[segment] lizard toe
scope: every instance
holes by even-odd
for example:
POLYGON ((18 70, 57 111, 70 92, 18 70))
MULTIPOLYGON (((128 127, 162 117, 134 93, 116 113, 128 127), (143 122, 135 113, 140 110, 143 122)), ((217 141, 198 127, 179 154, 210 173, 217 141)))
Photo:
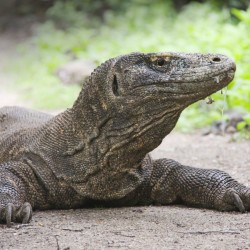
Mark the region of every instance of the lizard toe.
POLYGON ((219 210, 224 211, 233 211, 237 210, 243 213, 244 213, 246 209, 245 208, 244 204, 240 195, 238 192, 231 188, 230 188, 228 189, 227 189, 223 196, 223 197, 219 205, 219 210))
POLYGON ((22 223, 22 224, 26 224, 29 223, 32 217, 32 208, 30 204, 31 203, 26 202, 22 205, 21 205, 17 211, 16 216, 17 221, 23 222, 22 223))
POLYGON ((238 208, 240 212, 244 213, 245 212, 245 208, 243 203, 238 193, 234 191, 230 192, 230 197, 234 205, 238 208))
POLYGON ((14 205, 11 203, 9 203, 2 207, 0 207, 0 219, 1 223, 6 223, 7 227, 11 227, 12 222, 22 222, 20 223, 25 224, 29 223, 32 217, 32 208, 30 204, 31 203, 26 202, 25 203, 19 206, 14 205))
POLYGON ((11 225, 11 221, 12 223, 14 209, 15 209, 13 204, 9 203, 8 203, 5 209, 5 216, 7 227, 10 227, 11 225))

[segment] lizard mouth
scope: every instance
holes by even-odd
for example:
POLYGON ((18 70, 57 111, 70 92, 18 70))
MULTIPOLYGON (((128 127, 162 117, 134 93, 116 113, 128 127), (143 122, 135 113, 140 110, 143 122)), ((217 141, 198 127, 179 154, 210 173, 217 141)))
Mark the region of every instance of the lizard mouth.
POLYGON ((173 70, 172 72, 160 74, 160 77, 158 77, 156 82, 153 82, 151 78, 145 79, 145 83, 138 83, 130 87, 131 95, 140 95, 146 91, 147 91, 149 97, 159 97, 162 101, 166 99, 175 101, 181 105, 181 106, 192 103, 205 98, 222 89, 225 87, 233 80, 236 69, 235 63, 230 59, 225 60, 217 61, 213 64, 207 64, 200 67, 196 67, 185 70, 185 68, 177 71, 173 70), (180 103, 183 102, 183 105, 180 103))
POLYGON ((167 94, 176 95, 186 95, 195 94, 193 95, 203 91, 198 91, 205 87, 206 90, 210 89, 212 93, 211 94, 225 87, 233 80, 235 71, 234 70, 230 70, 227 74, 218 74, 211 77, 204 78, 202 81, 196 81, 192 80, 188 81, 178 81, 180 82, 172 81, 148 84, 146 85, 139 85, 133 88, 134 90, 136 89, 154 86, 158 91, 159 92, 167 94), (180 91, 185 88, 184 87, 186 84, 187 88, 192 86, 192 89, 189 91, 185 91, 183 90, 181 94, 179 91, 176 91, 176 87, 177 85, 180 91))
MULTIPOLYGON (((192 82, 194 81, 186 82, 180 82, 171 84, 172 86, 171 88, 168 83, 163 84, 159 85, 155 85, 158 90, 158 93, 162 93, 163 98, 167 96, 167 99, 171 99, 182 105, 186 106, 197 101, 204 99, 209 96, 226 87, 233 79, 235 71, 232 69, 226 73, 214 75, 213 77, 208 77, 201 82, 192 82), (176 84, 178 87, 178 91, 176 91, 176 84)), ((209 102, 210 103, 212 102, 212 98, 209 102)))
POLYGON ((132 88, 134 90, 143 88, 152 87, 156 88, 158 91, 168 93, 173 95, 178 94, 175 90, 179 89, 188 94, 189 92, 185 90, 191 88, 192 94, 195 90, 197 91, 201 87, 209 88, 215 92, 225 87, 233 80, 236 68, 234 62, 229 69, 227 68, 215 73, 211 76, 207 75, 207 76, 200 72, 196 74, 185 74, 181 77, 176 75, 169 76, 167 80, 162 79, 161 81, 137 85, 132 88), (182 80, 181 78, 186 79, 182 80))
POLYGON ((233 69, 229 71, 225 74, 219 74, 213 77, 212 77, 214 82, 216 83, 214 84, 217 84, 219 89, 221 89, 227 86, 233 79, 235 74, 235 69, 234 71, 233 69))
POLYGON ((235 64, 233 64, 231 68, 221 70, 213 73, 212 71, 210 76, 210 74, 206 75, 201 71, 199 72, 195 72, 192 74, 183 74, 181 78, 185 79, 184 81, 182 80, 178 80, 178 77, 175 75, 169 78, 169 80, 165 82, 165 84, 170 83, 177 83, 179 84, 192 83, 207 82, 212 80, 213 78, 214 80, 214 82, 218 84, 221 83, 223 84, 224 82, 224 78, 226 78, 229 80, 227 81, 232 81, 234 77, 235 71, 235 64), (177 80, 175 79, 176 77, 177 79, 177 80))

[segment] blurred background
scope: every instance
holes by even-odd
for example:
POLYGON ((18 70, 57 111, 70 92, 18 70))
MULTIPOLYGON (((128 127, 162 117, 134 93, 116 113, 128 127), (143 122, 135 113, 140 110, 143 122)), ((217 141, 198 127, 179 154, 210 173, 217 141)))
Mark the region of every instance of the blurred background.
POLYGON ((202 0, 198 1, 186 0, 129 0, 125 1, 107 0, 20 0, 0 1, 0 107, 4 104, 16 104, 48 111, 61 110, 72 105, 77 96, 84 81, 94 68, 102 62, 110 58, 118 55, 136 51, 147 52, 170 51, 223 53, 233 58, 237 64, 237 72, 234 80, 227 88, 211 97, 216 101, 209 106, 205 100, 191 106, 184 112, 178 124, 178 128, 184 131, 188 131, 206 126, 217 120, 225 120, 230 119, 230 114, 235 113, 241 118, 235 129, 250 138, 250 44, 250 0, 202 0))

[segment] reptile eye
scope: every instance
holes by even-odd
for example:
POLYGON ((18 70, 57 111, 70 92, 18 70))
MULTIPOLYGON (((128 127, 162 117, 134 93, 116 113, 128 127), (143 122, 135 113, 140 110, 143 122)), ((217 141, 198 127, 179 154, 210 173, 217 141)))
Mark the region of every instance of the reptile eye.
POLYGON ((114 75, 114 77, 112 85, 112 90, 115 96, 119 96, 118 87, 118 83, 116 75, 114 75))
POLYGON ((162 66, 167 62, 163 59, 159 59, 158 58, 157 63, 158 66, 162 66))

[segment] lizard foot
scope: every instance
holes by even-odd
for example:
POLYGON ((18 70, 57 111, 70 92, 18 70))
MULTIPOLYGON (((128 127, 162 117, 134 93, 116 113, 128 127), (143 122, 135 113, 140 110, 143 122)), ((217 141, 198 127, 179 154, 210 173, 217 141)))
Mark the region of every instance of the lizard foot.
POLYGON ((223 196, 219 196, 216 203, 216 208, 221 211, 233 211, 238 210, 243 213, 250 210, 250 189, 245 188, 240 190, 237 190, 233 188, 229 188, 221 195, 223 196))
POLYGON ((0 207, 0 221, 2 222, 6 222, 8 228, 9 227, 11 226, 11 222, 20 222, 23 224, 28 224, 32 217, 32 208, 30 204, 31 203, 26 202, 20 206, 16 206, 11 203, 9 203, 4 207, 0 207))

